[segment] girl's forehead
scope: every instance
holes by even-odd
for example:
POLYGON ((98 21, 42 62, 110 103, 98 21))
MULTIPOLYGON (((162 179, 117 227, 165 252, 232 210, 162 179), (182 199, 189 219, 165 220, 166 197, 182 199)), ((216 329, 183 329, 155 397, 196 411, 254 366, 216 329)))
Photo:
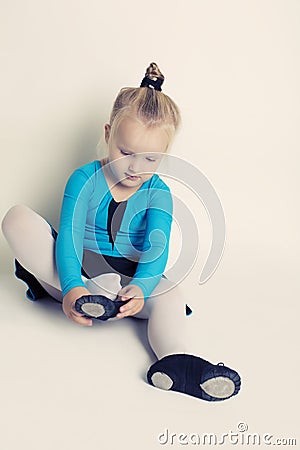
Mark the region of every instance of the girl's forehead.
POLYGON ((125 150, 135 153, 135 152, 140 152, 141 145, 148 152, 163 152, 167 147, 169 138, 165 130, 160 127, 150 128, 136 120, 125 118, 120 124, 116 133, 116 141, 118 145, 122 145, 125 150))

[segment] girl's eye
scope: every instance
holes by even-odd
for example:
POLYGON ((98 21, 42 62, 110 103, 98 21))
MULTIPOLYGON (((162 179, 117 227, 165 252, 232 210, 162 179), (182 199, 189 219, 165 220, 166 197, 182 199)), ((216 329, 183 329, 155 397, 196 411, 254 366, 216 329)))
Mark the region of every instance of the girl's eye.
MULTIPOLYGON (((131 155, 125 151, 121 149, 120 148, 120 153, 122 153, 124 155, 131 155)), ((155 162, 157 160, 152 158, 148 157, 147 157, 146 159, 151 162, 155 162)))

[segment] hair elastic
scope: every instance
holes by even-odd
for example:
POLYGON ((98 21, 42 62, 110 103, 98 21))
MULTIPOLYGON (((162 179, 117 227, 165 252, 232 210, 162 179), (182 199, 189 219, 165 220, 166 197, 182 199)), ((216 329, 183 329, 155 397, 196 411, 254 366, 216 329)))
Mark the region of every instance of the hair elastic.
POLYGON ((156 79, 152 79, 147 76, 145 76, 142 81, 140 87, 145 87, 154 88, 155 90, 162 91, 161 86, 162 85, 164 80, 160 78, 156 77, 153 77, 156 79))

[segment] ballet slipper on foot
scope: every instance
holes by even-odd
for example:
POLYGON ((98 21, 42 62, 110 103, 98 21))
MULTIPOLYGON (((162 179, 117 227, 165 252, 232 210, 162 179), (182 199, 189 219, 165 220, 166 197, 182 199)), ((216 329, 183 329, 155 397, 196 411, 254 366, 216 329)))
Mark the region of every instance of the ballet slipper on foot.
POLYGON ((17 259, 14 260, 15 266, 15 271, 14 273, 16 277, 26 283, 28 288, 25 295, 29 300, 34 301, 49 296, 48 292, 46 291, 33 274, 32 274, 21 265, 17 259))
POLYGON ((208 401, 222 401, 235 395, 239 392, 241 384, 240 377, 237 372, 233 370, 221 363, 215 365, 197 356, 186 354, 172 354, 164 357, 153 364, 148 370, 147 377, 149 384, 164 390, 172 390, 199 398, 208 401))

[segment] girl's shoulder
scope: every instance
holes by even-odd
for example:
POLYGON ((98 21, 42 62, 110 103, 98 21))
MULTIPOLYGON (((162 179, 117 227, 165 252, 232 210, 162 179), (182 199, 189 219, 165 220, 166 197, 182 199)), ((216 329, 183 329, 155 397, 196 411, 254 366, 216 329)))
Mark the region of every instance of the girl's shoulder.
POLYGON ((170 188, 164 180, 156 173, 151 177, 150 182, 151 180, 150 185, 149 187, 158 189, 165 190, 170 192, 170 188))
POLYGON ((77 167, 73 172, 79 174, 79 173, 84 174, 87 178, 91 178, 92 177, 98 172, 101 167, 99 160, 94 160, 77 167))
POLYGON ((152 205, 154 208, 157 207, 161 210, 167 211, 172 215, 173 203, 173 199, 170 187, 167 184, 159 175, 155 173, 150 180, 151 180, 148 191, 149 193, 149 205, 152 205))
POLYGON ((93 160, 78 167, 78 169, 85 171, 88 173, 91 172, 98 170, 100 166, 99 160, 93 160))
POLYGON ((100 164, 98 160, 94 160, 79 166, 77 168, 73 169, 68 179, 68 187, 73 188, 79 189, 84 186, 87 188, 92 188, 97 184, 97 180, 99 175, 100 164))

